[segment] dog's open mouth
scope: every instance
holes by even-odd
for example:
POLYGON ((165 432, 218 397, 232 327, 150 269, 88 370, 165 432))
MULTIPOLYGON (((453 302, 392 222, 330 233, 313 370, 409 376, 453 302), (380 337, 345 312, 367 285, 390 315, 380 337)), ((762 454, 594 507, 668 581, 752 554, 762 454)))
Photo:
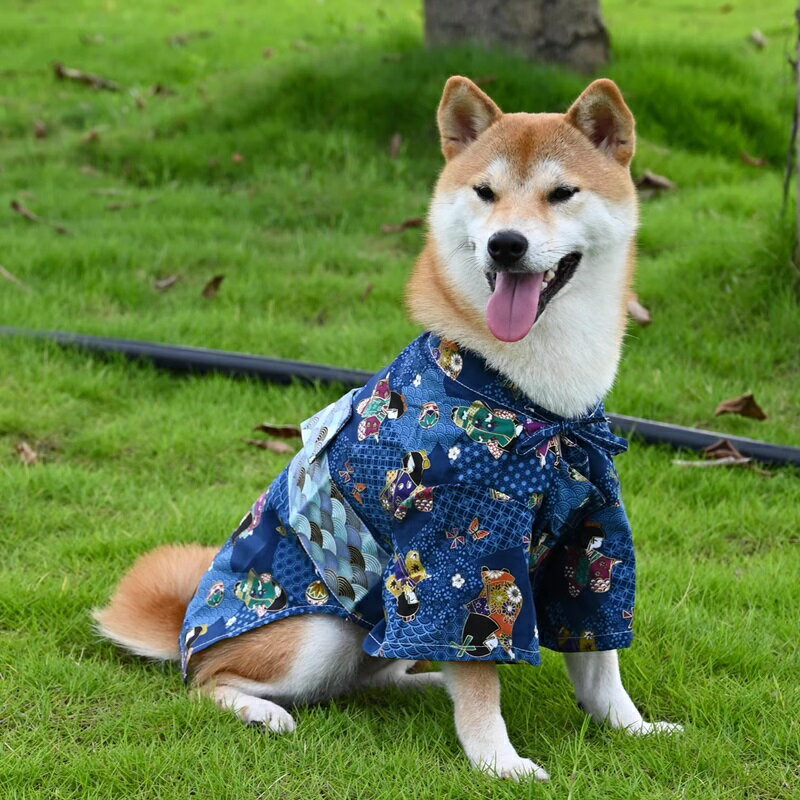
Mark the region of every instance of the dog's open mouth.
POLYGON ((571 252, 562 258, 555 267, 544 273, 516 272, 495 272, 487 273, 487 278, 492 294, 487 305, 486 314, 487 323, 493 335, 502 341, 515 342, 525 337, 551 300, 571 279, 582 257, 581 252, 571 252))

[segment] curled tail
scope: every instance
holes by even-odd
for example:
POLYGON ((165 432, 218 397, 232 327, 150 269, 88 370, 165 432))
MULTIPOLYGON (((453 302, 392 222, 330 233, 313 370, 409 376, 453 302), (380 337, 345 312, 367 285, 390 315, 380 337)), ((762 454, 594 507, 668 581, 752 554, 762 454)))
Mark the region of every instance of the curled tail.
POLYGON ((122 579, 108 605, 93 612, 99 633, 134 654, 160 660, 178 660, 180 656, 178 641, 187 607, 195 593, 200 580, 210 565, 217 552, 215 548, 196 545, 171 545, 158 548, 140 557, 122 579))

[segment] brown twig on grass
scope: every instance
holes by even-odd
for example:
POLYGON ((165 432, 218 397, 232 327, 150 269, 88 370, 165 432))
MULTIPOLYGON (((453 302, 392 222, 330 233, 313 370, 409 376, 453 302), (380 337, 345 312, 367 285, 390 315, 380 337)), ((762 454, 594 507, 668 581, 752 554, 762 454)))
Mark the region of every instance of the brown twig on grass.
POLYGON ((52 228, 53 230, 62 235, 69 235, 68 229, 61 225, 47 221, 37 215, 18 200, 14 199, 10 204, 11 208, 22 217, 32 222, 46 225, 52 228))
POLYGON ((85 84, 97 90, 120 91, 121 88, 119 84, 103 77, 74 68, 68 67, 61 62, 54 62, 53 67, 56 77, 63 80, 69 80, 85 84))
POLYGON ((30 292, 31 288, 20 279, 4 267, 5 266, 0 265, 0 276, 10 282, 15 284, 25 291, 30 292))

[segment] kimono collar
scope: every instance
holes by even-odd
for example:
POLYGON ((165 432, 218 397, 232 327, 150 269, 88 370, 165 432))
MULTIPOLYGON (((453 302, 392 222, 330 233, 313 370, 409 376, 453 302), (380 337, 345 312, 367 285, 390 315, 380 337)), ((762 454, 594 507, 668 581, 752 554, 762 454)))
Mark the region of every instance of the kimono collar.
POLYGON ((428 333, 426 344, 431 358, 447 379, 479 396, 490 406, 502 406, 514 412, 524 427, 516 451, 521 455, 539 448, 551 438, 562 434, 581 443, 604 451, 612 456, 627 450, 627 441, 611 432, 602 401, 585 414, 572 418, 559 416, 537 405, 506 377, 489 366, 481 356, 433 333, 428 333))

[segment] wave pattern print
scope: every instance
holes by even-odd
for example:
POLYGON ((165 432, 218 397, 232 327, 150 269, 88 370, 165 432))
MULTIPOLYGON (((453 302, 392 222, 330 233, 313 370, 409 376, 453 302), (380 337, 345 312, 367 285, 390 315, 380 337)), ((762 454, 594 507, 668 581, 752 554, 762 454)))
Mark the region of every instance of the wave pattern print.
MULTIPOLYGON (((288 478, 290 518, 289 522, 329 590, 348 611, 353 611, 357 604, 381 578, 389 558, 388 554, 380 547, 365 524, 355 512, 341 493, 332 483, 325 446, 348 420, 352 411, 350 396, 346 396, 311 419, 319 426, 322 422, 325 435, 322 441, 309 439, 290 465, 288 478)), ((307 429, 310 434, 313 426, 309 425, 307 429)))

